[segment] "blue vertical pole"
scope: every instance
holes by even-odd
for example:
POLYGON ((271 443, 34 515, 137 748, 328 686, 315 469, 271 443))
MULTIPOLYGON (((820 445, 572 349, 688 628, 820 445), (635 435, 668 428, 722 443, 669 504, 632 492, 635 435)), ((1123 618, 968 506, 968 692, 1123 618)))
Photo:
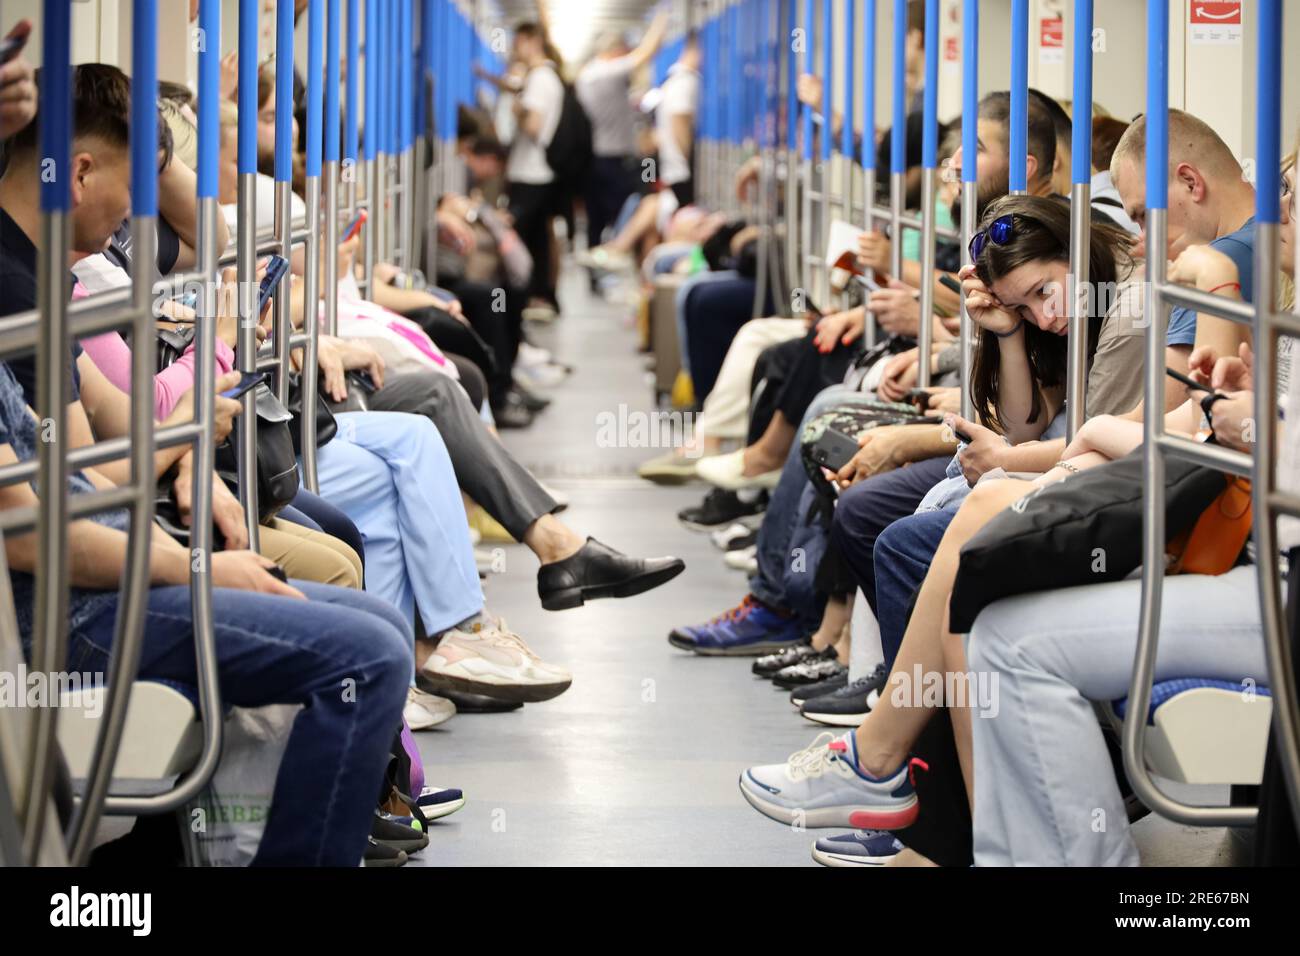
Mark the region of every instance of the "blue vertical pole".
POLYGON ((136 0, 133 10, 132 42, 131 167, 132 213, 138 217, 157 215, 158 143, 158 109, 155 94, 158 82, 157 59, 157 0, 136 0))
POLYGON ((238 36, 238 170, 240 174, 257 174, 258 57, 258 35, 259 5, 258 0, 240 0, 238 36))
POLYGON ((1260 0, 1256 106, 1257 146, 1256 203, 1258 223, 1273 224, 1280 222, 1281 114, 1283 13, 1281 0, 1260 0))
POLYGON ((794 49, 793 37, 797 24, 797 0, 787 0, 787 16, 782 28, 784 47, 786 51, 788 82, 786 105, 786 147, 793 153, 798 143, 798 126, 800 106, 797 95, 798 65, 798 56, 794 49))
POLYGON ((396 58, 399 72, 400 145, 403 152, 413 145, 414 113, 414 105, 412 93, 411 52, 414 39, 411 0, 401 0, 399 29, 396 33, 397 38, 404 38, 406 42, 398 42, 399 54, 396 58))
POLYGON ((1072 181, 1076 184, 1086 184, 1091 182, 1092 157, 1092 115, 1093 87, 1092 36, 1094 17, 1094 0, 1075 0, 1074 72, 1072 132, 1072 181))
POLYGON ((359 71, 360 67, 360 14, 361 0, 347 0, 347 40, 346 125, 343 148, 344 159, 354 167, 359 156, 359 117, 360 101, 359 97, 360 83, 359 71))
POLYGON ((328 0, 325 51, 326 64, 324 116, 324 161, 329 162, 338 162, 340 158, 341 115, 340 102, 341 0, 328 0))
POLYGON ((906 69, 907 0, 895 0, 894 9, 893 119, 891 137, 891 174, 901 174, 906 172, 906 132, 907 122, 906 69))
POLYGON ((1146 205, 1148 210, 1165 210, 1167 206, 1169 172, 1168 167, 1168 49, 1169 13, 1167 0, 1148 0, 1147 114, 1146 119, 1147 146, 1146 167, 1146 205))
MULTIPOLYGON (((220 5, 214 0, 205 0, 200 6, 199 24, 204 40, 198 61, 198 100, 199 112, 197 128, 198 156, 197 179, 197 194, 199 198, 217 198, 217 168, 220 147, 220 131, 217 107, 219 100, 220 50, 220 30, 221 14, 220 5)), ((151 109, 156 113, 156 102, 150 102, 151 109)))
MULTIPOLYGON (((937 169, 938 122, 937 117, 938 61, 939 57, 939 19, 938 0, 926 0, 925 16, 923 116, 922 167, 927 170, 937 169)), ((928 215, 931 210, 923 210, 928 215)))
POLYGON ((828 161, 832 155, 833 137, 832 117, 833 107, 834 71, 833 13, 832 0, 823 0, 822 8, 820 40, 823 54, 823 96, 822 101, 823 126, 820 144, 820 154, 823 161, 828 161))
POLYGON ((854 154, 853 145, 853 135, 856 116, 855 87, 856 0, 845 0, 846 11, 844 47, 844 106, 840 152, 846 157, 852 158, 854 154))
POLYGON ((979 55, 979 0, 965 0, 962 23, 963 35, 963 49, 962 166, 962 182, 975 183, 977 178, 979 89, 978 59, 979 55))
MULTIPOLYGON (((805 52, 804 67, 807 72, 811 72, 813 68, 813 0, 803 0, 803 11, 805 52)), ((814 129, 812 111, 811 107, 803 106, 803 141, 801 151, 802 157, 806 160, 811 160, 813 156, 813 139, 814 129)))
MULTIPOLYGON (((323 36, 323 0, 310 0, 308 14, 308 41, 306 91, 306 138, 305 172, 308 177, 318 177, 321 171, 323 132, 322 128, 323 36)), ((337 81, 334 89, 337 95, 337 81)))
MULTIPOLYGON (((46 212, 67 211, 70 207, 70 176, 62 174, 70 168, 72 129, 70 43, 70 0, 45 0, 43 11, 43 68, 39 94, 38 118, 42 157, 53 162, 54 175, 41 177, 41 209, 46 212)), ((150 163, 156 164, 156 157, 150 163)))
POLYGON ((1012 193, 1023 192, 1027 190, 1028 76, 1028 46, 1029 0, 1013 0, 1012 13, 1009 151, 1009 188, 1012 193))
MULTIPOLYGON (((875 171, 876 167, 876 145, 877 51, 877 0, 864 0, 863 45, 864 49, 862 165, 865 170, 875 171)), ((867 195, 868 209, 875 203, 875 195, 867 195)))
POLYGON ((292 178, 292 137, 293 103, 292 99, 294 43, 293 4, 279 3, 277 11, 277 29, 275 82, 275 106, 276 114, 274 164, 274 178, 279 182, 290 182, 292 178))
MULTIPOLYGON (((364 160, 373 161, 377 157, 379 126, 376 108, 378 76, 379 43, 378 30, 378 0, 366 0, 365 92, 364 97, 364 160)), ((370 197, 372 205, 374 197, 370 197)))

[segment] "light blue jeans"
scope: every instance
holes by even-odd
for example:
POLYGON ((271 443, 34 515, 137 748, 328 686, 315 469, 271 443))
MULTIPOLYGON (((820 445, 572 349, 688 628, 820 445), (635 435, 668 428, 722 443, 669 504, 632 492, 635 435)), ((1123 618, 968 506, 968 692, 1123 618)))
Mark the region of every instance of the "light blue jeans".
POLYGON ((411 621, 417 607, 427 634, 436 634, 481 611, 484 603, 461 494, 450 458, 435 425, 425 416, 388 412, 352 412, 337 414, 338 434, 318 451, 318 480, 321 496, 346 513, 363 535, 366 557, 365 590, 386 600, 411 621))
MULTIPOLYGON (((996 716, 972 713, 975 778, 973 824, 976 866, 1095 866, 1138 865, 1139 858, 1093 702, 1111 701, 1128 695, 1137 638, 1141 581, 1132 579, 1007 598, 982 610, 967 642, 968 666, 975 675, 987 674, 996 694, 996 716)), ((1256 567, 1242 566, 1219 576, 1179 575, 1165 578, 1155 680, 1198 677, 1268 684, 1258 609, 1256 567)))

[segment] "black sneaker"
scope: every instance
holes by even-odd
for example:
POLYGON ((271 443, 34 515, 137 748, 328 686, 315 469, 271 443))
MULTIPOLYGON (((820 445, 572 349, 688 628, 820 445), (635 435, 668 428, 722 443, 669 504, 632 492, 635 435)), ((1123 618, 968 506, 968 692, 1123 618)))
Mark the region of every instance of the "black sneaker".
POLYGON ((840 727, 857 727, 876 704, 888 678, 888 674, 882 663, 873 673, 850 683, 836 691, 809 699, 801 708, 802 716, 824 725, 840 727))
POLYGON ((752 664, 752 672, 756 675, 770 680, 777 671, 800 662, 820 652, 814 650, 810 643, 801 643, 759 658, 752 664))
POLYGON ((736 522, 751 523, 763 513, 767 505, 767 493, 763 492, 752 501, 744 503, 735 492, 716 488, 707 493, 700 505, 684 509, 677 514, 680 522, 689 529, 700 531, 709 531, 736 522))
POLYGON ((369 837, 363 857, 363 866, 367 868, 385 868, 404 866, 409 859, 405 852, 377 842, 373 837, 369 837))
POLYGON ((802 686, 814 684, 843 673, 847 675, 848 667, 839 662, 833 649, 829 649, 830 656, 819 655, 779 671, 773 678, 774 685, 784 689, 791 689, 802 686))
POLYGON ((799 709, 809 700, 822 695, 836 691, 848 683, 847 667, 843 672, 827 678, 817 683, 796 688, 790 696, 790 702, 795 708, 799 709))
POLYGON ((408 853, 412 853, 426 847, 429 841, 426 833, 383 816, 376 814, 372 820, 371 839, 375 842, 408 853))

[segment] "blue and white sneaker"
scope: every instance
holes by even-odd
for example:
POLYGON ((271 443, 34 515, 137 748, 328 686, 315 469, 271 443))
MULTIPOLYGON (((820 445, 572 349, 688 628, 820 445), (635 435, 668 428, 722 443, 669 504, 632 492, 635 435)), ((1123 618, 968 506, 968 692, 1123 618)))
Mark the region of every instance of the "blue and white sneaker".
POLYGON ((913 763, 925 766, 920 760, 909 760, 886 778, 873 778, 858 766, 854 734, 851 730, 838 737, 829 732, 821 733, 807 749, 792 754, 786 763, 752 767, 742 773, 738 782, 742 793, 755 809, 772 819, 788 824, 797 824, 810 828, 838 827, 889 830, 905 828, 915 821, 919 808, 911 773, 913 763))
POLYGON ((866 830, 847 833, 819 839, 813 844, 812 857, 817 863, 830 867, 880 866, 886 864, 904 848, 904 844, 889 831, 879 830, 866 830))
POLYGON ((461 809, 465 804, 465 800, 462 790, 458 788, 441 788, 433 786, 425 786, 416 801, 426 819, 432 821, 449 815, 461 809))
POLYGON ((674 629, 669 636, 669 641, 673 646, 705 656, 758 656, 772 653, 802 642, 805 636, 797 620, 791 616, 783 616, 760 602, 751 595, 747 595, 740 604, 700 626, 685 626, 674 629))

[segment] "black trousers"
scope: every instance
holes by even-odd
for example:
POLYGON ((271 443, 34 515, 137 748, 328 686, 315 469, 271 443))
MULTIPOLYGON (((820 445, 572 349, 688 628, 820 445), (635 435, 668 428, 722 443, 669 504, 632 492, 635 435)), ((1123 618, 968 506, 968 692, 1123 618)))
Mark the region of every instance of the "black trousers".
POLYGON ((372 411, 393 411, 424 415, 436 425, 448 452, 461 489, 505 527, 516 540, 521 540, 526 529, 541 516, 553 512, 558 505, 530 473, 490 434, 462 388, 453 379, 434 371, 415 371, 387 376, 384 386, 370 396, 369 406, 372 411))
MULTIPOLYGON (((462 278, 440 280, 440 285, 457 296, 473 331, 490 348, 494 368, 483 370, 488 382, 489 398, 493 407, 499 407, 512 385, 512 371, 523 336, 523 310, 528 296, 524 290, 509 286, 495 286, 462 278)), ((473 358, 473 354, 452 345, 452 349, 473 358)))
POLYGON ((838 345, 831 353, 823 354, 815 347, 815 329, 811 329, 803 338, 789 340, 769 347, 760 354, 751 383, 752 396, 748 443, 753 444, 762 436, 776 411, 780 411, 790 424, 798 425, 815 397, 825 388, 842 382, 856 353, 854 348, 838 345))
POLYGON ((555 184, 531 184, 512 182, 508 184, 509 198, 509 211, 514 220, 514 228, 533 258, 533 268, 527 294, 558 306, 555 288, 550 279, 552 221, 559 207, 555 184))
POLYGON ((588 246, 593 248, 601 244, 604 231, 614 223, 626 200, 636 189, 634 157, 628 156, 608 157, 596 156, 590 170, 590 179, 585 194, 588 246))
MULTIPOLYGON (((1259 800, 1259 814, 1255 845, 1254 863, 1260 866, 1300 866, 1300 836, 1297 829, 1297 820, 1290 803, 1284 777, 1279 763, 1278 750, 1275 730, 1271 730, 1259 800)), ((1287 606, 1287 625, 1293 663, 1300 669, 1300 558, 1300 549, 1293 549, 1290 554, 1287 606)))

